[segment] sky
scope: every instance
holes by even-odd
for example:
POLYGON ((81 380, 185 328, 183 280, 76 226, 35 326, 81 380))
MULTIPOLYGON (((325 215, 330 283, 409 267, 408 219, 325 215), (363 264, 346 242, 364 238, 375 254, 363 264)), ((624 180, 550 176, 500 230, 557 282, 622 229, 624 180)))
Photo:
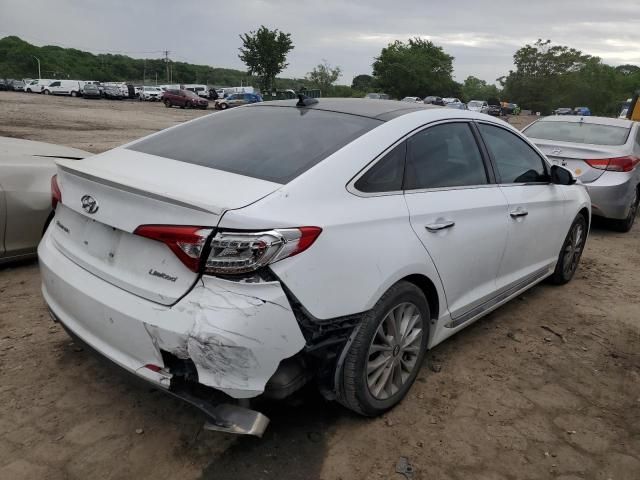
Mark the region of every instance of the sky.
POLYGON ((454 57, 454 77, 459 82, 472 75, 492 83, 513 68, 513 54, 519 48, 540 38, 576 48, 614 65, 629 63, 640 65, 640 0, 455 0, 451 1, 415 0, 239 0, 235 2, 209 0, 0 0, 0 36, 16 35, 36 45, 52 44, 100 53, 121 53, 140 58, 159 58, 164 50, 170 50, 170 59, 227 68, 245 69, 237 54, 241 43, 239 34, 254 30, 263 25, 290 33, 295 47, 288 57, 288 66, 281 76, 303 77, 323 60, 342 68, 343 74, 337 83, 350 84, 354 75, 371 73, 371 65, 383 47, 394 41, 417 37, 430 40, 454 57))

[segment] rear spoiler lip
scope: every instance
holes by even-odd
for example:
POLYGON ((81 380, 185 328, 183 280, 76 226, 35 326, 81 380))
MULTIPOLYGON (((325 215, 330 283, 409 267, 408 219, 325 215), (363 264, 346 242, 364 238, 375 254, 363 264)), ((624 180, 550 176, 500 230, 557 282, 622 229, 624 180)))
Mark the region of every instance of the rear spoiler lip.
POLYGON ((178 206, 197 210, 202 212, 221 216, 226 209, 223 209, 219 211, 205 208, 197 204, 182 201, 166 195, 162 195, 127 185, 116 181, 110 180, 71 168, 61 162, 57 162, 58 168, 63 172, 86 179, 90 181, 132 193, 168 203, 178 206))

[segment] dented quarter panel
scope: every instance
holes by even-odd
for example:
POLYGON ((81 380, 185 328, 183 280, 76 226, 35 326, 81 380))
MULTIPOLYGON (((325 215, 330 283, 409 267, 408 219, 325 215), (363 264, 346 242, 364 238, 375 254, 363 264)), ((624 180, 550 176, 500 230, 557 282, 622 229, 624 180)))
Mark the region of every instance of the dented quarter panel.
POLYGON ((219 389, 237 398, 253 397, 263 392, 266 383, 276 370, 281 360, 292 356, 304 347, 305 341, 283 290, 279 282, 242 283, 206 276, 181 303, 194 312, 194 324, 188 336, 187 350, 197 369, 200 382, 219 389))

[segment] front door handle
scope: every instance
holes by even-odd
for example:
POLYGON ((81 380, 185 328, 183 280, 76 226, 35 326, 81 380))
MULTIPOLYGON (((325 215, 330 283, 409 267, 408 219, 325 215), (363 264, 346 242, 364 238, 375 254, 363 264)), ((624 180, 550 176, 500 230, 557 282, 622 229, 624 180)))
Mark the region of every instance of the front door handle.
POLYGON ((510 217, 515 218, 524 217, 528 215, 528 211, 521 207, 519 207, 514 210, 510 212, 510 217))
POLYGON ((443 222, 433 223, 425 226, 426 229, 431 232, 436 232, 445 229, 453 227, 456 223, 453 221, 441 221, 443 222))

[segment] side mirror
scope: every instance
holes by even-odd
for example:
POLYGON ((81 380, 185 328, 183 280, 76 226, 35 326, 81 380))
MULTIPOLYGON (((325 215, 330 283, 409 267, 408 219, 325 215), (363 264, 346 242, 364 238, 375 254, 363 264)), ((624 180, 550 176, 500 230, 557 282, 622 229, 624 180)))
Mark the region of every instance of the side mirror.
POLYGON ((561 166, 557 165, 553 165, 550 170, 551 180, 552 184, 563 185, 571 185, 576 183, 576 179, 571 171, 561 166))

